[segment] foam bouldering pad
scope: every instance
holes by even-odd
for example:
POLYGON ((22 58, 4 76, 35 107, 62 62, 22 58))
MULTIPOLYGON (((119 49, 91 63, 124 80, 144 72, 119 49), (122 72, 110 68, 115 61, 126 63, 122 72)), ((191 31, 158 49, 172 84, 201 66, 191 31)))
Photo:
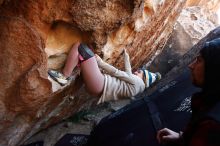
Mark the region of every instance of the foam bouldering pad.
POLYGON ((78 134, 67 134, 63 136, 55 145, 56 146, 83 146, 87 143, 88 137, 88 135, 78 134))
POLYGON ((35 142, 25 145, 20 145, 23 146, 44 146, 44 142, 42 141, 37 141, 39 142, 35 142))

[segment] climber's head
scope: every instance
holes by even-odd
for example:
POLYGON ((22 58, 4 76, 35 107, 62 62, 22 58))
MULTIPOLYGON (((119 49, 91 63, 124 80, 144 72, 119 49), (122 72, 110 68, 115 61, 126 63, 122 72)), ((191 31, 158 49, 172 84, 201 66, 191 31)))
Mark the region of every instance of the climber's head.
POLYGON ((145 84, 146 87, 148 87, 156 81, 161 79, 161 74, 159 72, 155 73, 153 73, 145 69, 139 69, 135 72, 134 73, 134 74, 142 79, 145 84))

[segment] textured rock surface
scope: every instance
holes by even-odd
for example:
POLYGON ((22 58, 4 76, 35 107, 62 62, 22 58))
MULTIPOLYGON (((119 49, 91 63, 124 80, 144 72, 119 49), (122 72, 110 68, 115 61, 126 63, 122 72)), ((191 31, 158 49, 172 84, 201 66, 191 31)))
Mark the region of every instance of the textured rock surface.
MULTIPOLYGON (((140 65, 146 63, 153 56, 156 51, 162 49, 163 46, 167 40, 171 32, 173 27, 173 23, 176 19, 180 12, 179 8, 183 6, 180 0, 177 4, 176 2, 178 1, 157 1, 156 5, 157 7, 156 8, 153 2, 151 6, 149 3, 144 3, 147 4, 144 10, 148 9, 152 7, 152 12, 154 12, 153 14, 149 13, 146 13, 149 11, 144 11, 141 17, 135 21, 135 25, 134 30, 130 29, 132 33, 124 40, 117 39, 116 43, 113 44, 122 44, 119 42, 126 42, 126 46, 125 47, 131 55, 131 58, 133 69, 137 69, 140 65), (133 36, 133 41, 131 38, 132 34, 133 36), (161 16, 166 14, 166 17, 161 16), (140 23, 140 19, 142 19, 141 21, 140 23)), ((122 58, 114 57, 117 56, 121 53, 121 49, 118 49, 124 47, 123 44, 121 47, 120 45, 116 46, 114 50, 108 49, 109 46, 113 45, 112 40, 110 35, 108 43, 104 46, 103 50, 109 50, 113 51, 109 53, 111 57, 110 63, 116 64, 120 69, 124 65, 120 62, 123 62, 122 58)), ((120 30, 119 33, 116 33, 116 36, 121 35, 120 30)), ((128 33, 124 33, 122 34, 126 34, 128 33)))
POLYGON ((155 71, 159 71, 163 74, 166 74, 173 67, 179 62, 179 58, 192 48, 193 44, 194 45, 201 39, 217 26, 217 24, 214 20, 218 20, 216 13, 213 12, 206 9, 202 7, 194 6, 195 7, 190 7, 183 9, 174 27, 174 29, 166 45, 163 50, 155 59, 151 65, 150 69, 155 71))
POLYGON ((213 20, 218 20, 217 16, 213 13, 209 11, 206 9, 199 7, 191 7, 184 9, 181 14, 177 21, 177 22, 174 28, 174 32, 175 34, 180 33, 177 36, 181 45, 180 46, 184 47, 183 50, 187 50, 185 51, 181 52, 182 55, 185 54, 188 49, 192 47, 194 45, 202 38, 207 35, 210 31, 214 29, 217 25, 213 20), (181 43, 181 34, 183 34, 184 36, 184 30, 186 35, 188 35, 190 39, 190 46, 186 46, 189 41, 184 41, 183 39, 182 44, 181 43), (181 30, 178 32, 176 31, 181 30))
POLYGON ((80 110, 84 103, 85 107, 89 105, 85 101, 93 101, 88 100, 89 96, 84 94, 76 95, 81 84, 78 79, 66 88, 63 88, 53 94, 51 83, 48 79, 47 72, 47 56, 44 50, 44 44, 40 36, 31 25, 27 23, 24 19, 20 18, 5 17, 1 16, 0 19, 0 63, 0 79, 1 83, 0 88, 0 124, 1 122, 0 131, 0 145, 16 145, 23 139, 25 135, 29 134, 31 135, 41 128, 44 128, 51 124, 56 123, 64 118, 68 117, 80 110), (82 97, 80 101, 78 97, 82 97))
MULTIPOLYGON (((157 86, 159 87, 164 86, 169 83, 172 79, 176 77, 180 74, 185 70, 187 69, 188 64, 190 64, 195 58, 199 53, 200 49, 204 46, 206 41, 209 41, 220 37, 220 27, 218 27, 213 30, 207 35, 203 38, 195 45, 185 54, 181 57, 181 59, 177 65, 171 70, 170 71, 162 80, 157 86)), ((152 92, 155 90, 150 91, 152 92)), ((151 92, 147 93, 150 94, 150 93, 151 92)))
POLYGON ((4 1, 5 0, 0 0, 0 6, 4 1))
POLYGON ((0 97, 1 103, 0 120, 1 126, 0 128, 1 132, 0 136, 2 140, 9 141, 9 139, 18 138, 23 135, 18 135, 17 132, 23 132, 28 126, 26 122, 31 121, 33 116, 34 118, 38 110, 42 103, 43 103, 47 100, 48 96, 51 92, 51 83, 47 79, 47 59, 46 55, 43 50, 44 45, 38 33, 28 24, 23 20, 19 18, 12 18, 0 17, 0 49, 1 47, 0 54, 0 79, 1 83, 0 88, 0 97), (16 130, 17 127, 20 130, 16 130))
MULTIPOLYGON (((102 53, 105 60, 109 60, 109 63, 117 64, 116 60, 118 60, 121 52, 124 47, 128 49, 130 53, 134 54, 132 61, 136 69, 140 64, 149 60, 156 49, 160 49, 166 41, 172 29, 173 24, 182 8, 185 0, 171 2, 167 0, 150 1, 130 0, 123 0, 105 1, 99 0, 95 1, 89 0, 84 1, 76 0, 56 1, 58 0, 42 1, 35 2, 30 0, 26 1, 13 0, 13 1, 5 2, 0 11, 1 15, 22 17, 37 29, 46 42, 46 51, 49 57, 55 58, 62 53, 67 53, 73 43, 79 41, 91 42, 97 53, 102 53), (145 57, 140 57, 140 54, 145 54, 145 57), (138 57, 141 60, 134 60, 138 57)), ((49 66, 49 68, 58 68, 63 65, 64 59, 59 58, 57 66, 49 66)))
POLYGON ((66 1, 52 0, 45 1, 43 0, 36 1, 30 0, 5 0, 0 6, 0 39, 0 61, 0 83, 0 121, 1 125, 0 130, 0 145, 7 145, 12 146, 22 142, 38 131, 47 127, 52 124, 56 123, 69 116, 96 103, 96 99, 86 94, 81 86, 82 81, 75 72, 71 83, 66 86, 59 89, 53 87, 47 76, 47 68, 53 68, 60 69, 72 44, 77 41, 83 41, 89 43, 94 47, 96 52, 102 55, 104 59, 120 68, 124 68, 121 57, 122 48, 126 48, 131 55, 133 69, 137 68, 142 64, 147 62, 154 55, 157 50, 161 50, 170 35, 174 24, 185 3, 185 0, 174 1, 166 0, 148 0, 144 1, 138 0, 115 0, 111 1, 95 0, 64 0, 66 1))
MULTIPOLYGON (((211 13, 216 13, 216 14, 220 19, 220 1, 218 0, 187 0, 186 4, 186 8, 187 7, 197 6, 205 9, 211 13)), ((209 18, 213 20, 211 21, 215 23, 220 23, 220 20, 214 19, 216 18, 209 18)))
POLYGON ((219 9, 220 5, 220 4, 219 0, 187 0, 186 5, 187 7, 194 6, 198 6, 203 7, 207 9, 215 12, 219 9))

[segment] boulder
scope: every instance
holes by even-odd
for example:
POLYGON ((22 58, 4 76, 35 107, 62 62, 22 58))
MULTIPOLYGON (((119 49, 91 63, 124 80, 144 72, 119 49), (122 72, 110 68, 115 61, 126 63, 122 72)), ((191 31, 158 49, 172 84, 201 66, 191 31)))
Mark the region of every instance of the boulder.
POLYGON ((48 79, 47 70, 50 68, 60 69, 65 61, 65 58, 73 43, 80 41, 88 43, 93 47, 96 53, 103 56, 103 59, 123 70, 122 52, 123 48, 127 49, 131 57, 133 69, 137 69, 142 64, 148 62, 157 50, 161 50, 166 42, 181 11, 185 3, 185 0, 176 1, 164 0, 151 1, 131 0, 116 0, 112 1, 94 0, 84 0, 86 1, 74 0, 63 1, 51 0, 46 1, 42 0, 37 1, 25 0, 10 0, 1 2, 0 9, 0 69, 0 118, 0 145, 4 145, 13 146, 21 144, 27 139, 35 133, 68 117, 83 109, 96 105, 98 99, 87 95, 83 87, 81 78, 74 70, 71 82, 67 86, 61 87, 53 87, 54 83, 48 79))
POLYGON ((218 19, 215 12, 209 11, 206 9, 202 7, 196 6, 192 6, 194 7, 188 7, 183 9, 175 25, 172 33, 163 50, 155 59, 152 63, 150 67, 150 69, 156 71, 160 71, 163 75, 167 73, 173 67, 179 62, 179 58, 186 53, 200 40, 204 37, 219 24, 216 22, 212 20, 218 20, 218 19))
POLYGON ((14 143, 13 139, 20 139, 23 131, 27 128, 28 124, 36 114, 40 106, 47 101, 48 96, 52 93, 50 81, 47 78, 47 57, 43 49, 44 48, 44 44, 41 38, 37 32, 33 28, 33 27, 24 20, 20 18, 0 17, 0 63, 0 82, 1 80, 0 90, 1 120, 0 118, 1 128, 0 141, 1 145, 5 145, 14 143), (19 131, 22 133, 20 134, 16 133, 19 131), (16 130, 17 127, 19 130, 16 130))

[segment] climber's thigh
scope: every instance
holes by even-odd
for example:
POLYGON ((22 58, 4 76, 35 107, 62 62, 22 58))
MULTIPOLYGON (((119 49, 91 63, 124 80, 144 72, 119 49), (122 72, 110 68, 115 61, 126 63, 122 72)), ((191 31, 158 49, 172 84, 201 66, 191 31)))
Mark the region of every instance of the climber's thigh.
POLYGON ((86 88, 90 94, 95 95, 93 96, 98 96, 102 94, 104 86, 104 75, 101 73, 96 60, 95 57, 93 57, 81 63, 81 71, 86 88))

